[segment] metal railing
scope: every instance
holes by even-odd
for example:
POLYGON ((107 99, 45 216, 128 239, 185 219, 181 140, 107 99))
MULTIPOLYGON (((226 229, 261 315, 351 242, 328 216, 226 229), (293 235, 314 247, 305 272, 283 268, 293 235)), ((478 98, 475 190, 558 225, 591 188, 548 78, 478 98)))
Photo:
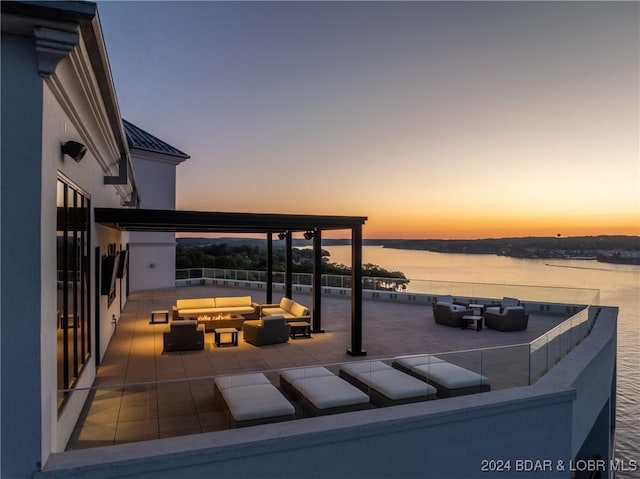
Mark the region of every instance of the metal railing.
MULTIPOLYGON (((499 299, 505 296, 516 297, 524 303, 561 303, 569 305, 599 305, 599 290, 595 289, 503 284, 493 283, 479 283, 373 277, 364 277, 362 285, 364 290, 369 291, 391 293, 401 295, 424 295, 428 297, 440 295, 452 295, 459 298, 474 298, 499 299)), ((266 285, 267 275, 266 271, 207 268, 176 269, 176 286, 198 284, 202 281, 220 281, 225 284, 240 286, 243 282, 245 286, 266 285)), ((321 277, 321 287, 327 290, 334 288, 347 291, 351 289, 351 276, 324 274, 321 277)), ((311 288, 313 276, 309 273, 292 273, 293 285, 311 288)), ((285 281, 284 272, 274 272, 272 277, 274 285, 283 285, 285 281)))

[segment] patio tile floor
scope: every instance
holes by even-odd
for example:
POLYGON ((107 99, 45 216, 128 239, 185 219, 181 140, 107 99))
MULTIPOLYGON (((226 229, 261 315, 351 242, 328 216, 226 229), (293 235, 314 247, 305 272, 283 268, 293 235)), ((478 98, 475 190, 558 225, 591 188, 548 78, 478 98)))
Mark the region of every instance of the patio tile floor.
MULTIPOLYGON (((527 331, 510 332, 463 330, 435 324, 429 305, 364 299, 363 304, 363 348, 368 354, 363 357, 353 357, 347 354, 351 341, 351 303, 348 297, 328 295, 322 298, 322 326, 324 333, 313 334, 311 339, 290 340, 286 343, 257 347, 244 342, 240 331, 238 346, 219 348, 214 345, 212 333, 206 333, 204 351, 163 352, 161 336, 167 324, 149 324, 151 310, 171 308, 177 298, 228 296, 251 294, 254 301, 264 302, 264 291, 208 286, 192 286, 131 294, 98 371, 90 398, 67 446, 69 450, 228 429, 227 421, 213 393, 213 376, 258 371, 264 372, 275 382, 278 376, 272 370, 313 365, 333 365, 349 361, 392 358, 396 356, 454 351, 528 343, 566 319, 559 315, 531 314, 527 331)), ((513 386, 527 380, 528 367, 515 359, 509 348, 484 359, 483 374, 490 376, 493 389, 513 386), (492 371, 500 371, 500 375, 491 376, 492 371)), ((453 356, 459 364, 474 363, 479 356, 471 354, 453 356)), ((294 293, 294 299, 310 307, 311 295, 294 293)))

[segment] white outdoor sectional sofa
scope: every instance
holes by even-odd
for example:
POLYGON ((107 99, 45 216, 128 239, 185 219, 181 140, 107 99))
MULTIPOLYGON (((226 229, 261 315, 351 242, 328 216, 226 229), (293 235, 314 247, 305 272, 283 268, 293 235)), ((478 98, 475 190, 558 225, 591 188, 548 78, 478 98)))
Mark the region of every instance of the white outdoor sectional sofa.
POLYGON ((232 297, 204 298, 186 299, 178 299, 173 307, 172 312, 174 320, 183 319, 204 315, 231 314, 248 315, 255 313, 256 309, 256 304, 252 303, 251 296, 234 296, 232 297))
POLYGON ((311 319, 310 312, 308 308, 284 296, 279 303, 273 304, 264 304, 260 306, 261 310, 261 316, 282 315, 287 322, 298 321, 308 321, 311 319))

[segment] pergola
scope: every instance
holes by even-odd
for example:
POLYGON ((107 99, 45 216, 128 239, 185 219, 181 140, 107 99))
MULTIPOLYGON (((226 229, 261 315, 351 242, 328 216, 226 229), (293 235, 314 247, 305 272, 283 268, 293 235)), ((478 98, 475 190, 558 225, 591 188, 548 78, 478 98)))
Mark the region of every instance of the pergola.
POLYGON ((321 249, 322 231, 351 229, 352 257, 351 290, 351 347, 347 350, 348 354, 356 356, 367 354, 362 350, 362 228, 368 217, 243 213, 212 212, 173 210, 131 209, 121 208, 94 208, 95 222, 123 231, 199 233, 238 233, 265 234, 267 245, 267 302, 272 303, 273 269, 273 234, 284 235, 285 243, 285 296, 291 299, 293 281, 292 266, 293 232, 313 233, 312 314, 312 332, 322 332, 321 319, 321 270, 322 258, 321 249))

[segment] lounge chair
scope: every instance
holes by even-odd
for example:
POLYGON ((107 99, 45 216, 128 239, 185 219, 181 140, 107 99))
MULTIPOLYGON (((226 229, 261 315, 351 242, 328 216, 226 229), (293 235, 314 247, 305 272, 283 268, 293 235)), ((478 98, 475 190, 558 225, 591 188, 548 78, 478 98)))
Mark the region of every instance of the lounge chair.
POLYGON ((166 352, 175 351, 200 350, 204 350, 205 333, 205 329, 203 325, 198 325, 196 321, 172 321, 165 329, 163 333, 163 350, 166 352))
POLYGON ((492 329, 502 331, 517 331, 527 329, 529 316, 522 305, 502 308, 501 311, 487 311, 484 318, 486 327, 492 329))
POLYGON ((244 341, 257 346, 272 344, 283 343, 288 341, 290 333, 290 326, 282 315, 275 315, 264 317, 260 320, 249 320, 244 322, 242 327, 243 331, 243 337, 244 341))
POLYGON ((287 420, 295 418, 295 408, 277 388, 261 373, 253 373, 228 376, 222 376, 215 379, 214 386, 215 396, 222 399, 227 417, 232 428, 262 424, 287 420))
POLYGON ((352 411, 370 408, 369 396, 323 367, 310 367, 284 370, 280 372, 280 384, 284 391, 293 397, 302 401, 303 409, 309 414, 314 416, 352 411))
POLYGON ((496 302, 487 306, 484 313, 489 312, 495 313, 502 312, 503 308, 511 307, 522 306, 520 300, 516 298, 508 297, 503 297, 500 302, 496 302))
POLYGON ((439 324, 456 327, 459 328, 463 326, 463 322, 462 317, 468 315, 473 315, 473 310, 465 306, 450 303, 438 302, 433 305, 433 311, 434 321, 439 324))
POLYGON ((340 376, 369 395, 373 403, 378 406, 388 406, 429 400, 435 398, 437 390, 432 386, 380 361, 360 361, 342 365, 339 370, 340 376))
POLYGON ((437 390, 438 397, 450 397, 489 391, 490 387, 488 378, 477 373, 453 364, 447 362, 439 358, 429 355, 397 359, 392 362, 393 367, 405 372, 434 386, 437 390))

